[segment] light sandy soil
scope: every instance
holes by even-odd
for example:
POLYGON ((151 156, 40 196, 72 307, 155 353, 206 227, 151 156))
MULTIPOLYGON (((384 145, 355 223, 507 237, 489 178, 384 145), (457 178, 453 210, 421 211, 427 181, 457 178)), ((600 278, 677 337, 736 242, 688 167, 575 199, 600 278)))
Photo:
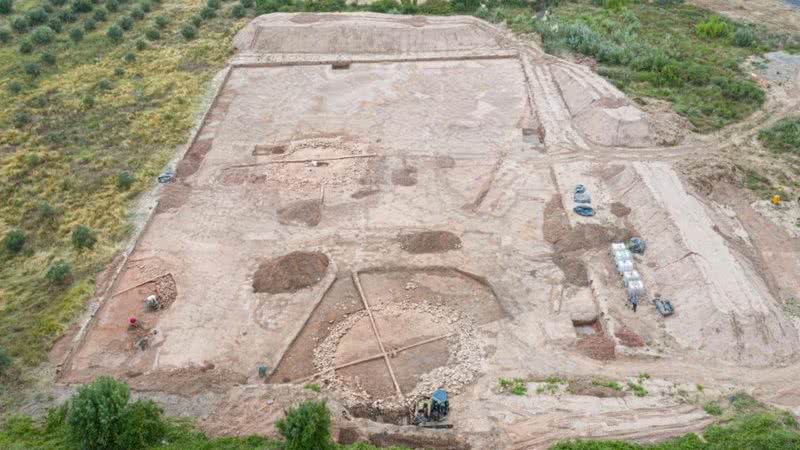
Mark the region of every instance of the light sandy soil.
POLYGON ((735 19, 753 23, 763 24, 778 32, 800 32, 800 7, 791 5, 783 0, 689 0, 689 3, 718 12, 735 19))
MULTIPOLYGON (((178 167, 178 182, 162 187, 160 204, 84 336, 68 352, 61 379, 65 389, 103 373, 126 379, 137 392, 163 401, 169 413, 199 417, 209 434, 271 434, 283 408, 316 394, 329 399, 340 440, 439 448, 545 448, 555 440, 578 437, 607 437, 650 441, 704 428, 711 422, 703 403, 742 389, 800 413, 800 340, 795 322, 782 308, 789 295, 800 299, 800 238, 785 231, 780 214, 761 215, 743 193, 697 161, 724 156, 736 142, 751 142, 753 126, 777 119, 769 114, 711 136, 691 136, 672 113, 641 111, 612 86, 582 66, 544 55, 541 50, 471 17, 275 14, 254 19, 235 39, 238 52, 196 141, 178 167), (253 292, 253 276, 261 262, 297 251, 323 252, 331 262, 311 287, 274 294, 253 292), (634 314, 608 252, 610 241, 636 235, 645 238, 649 250, 635 260, 650 295, 657 292, 673 300, 677 314, 663 319, 645 299, 634 314), (414 398, 441 385, 451 393, 453 430, 423 430, 401 425, 414 398), (537 392, 537 380, 556 374, 589 387, 597 376, 632 383, 646 371, 648 396, 635 398, 628 388, 606 399, 592 389, 537 392), (174 279, 177 297, 165 310, 146 312, 142 300, 156 289, 152 279, 168 274, 174 279), (574 185, 585 184, 598 214, 588 219, 572 213, 574 185), (519 398, 497 390, 497 377, 529 379, 529 393, 519 398), (144 329, 128 330, 130 315, 144 321, 144 329), (302 387, 311 380, 323 386, 320 395, 302 387), (256 375, 259 364, 270 370, 266 381, 256 375), (143 351, 134 345, 146 333, 149 344, 143 351)), ((771 96, 772 112, 791 111, 797 97, 771 96)))

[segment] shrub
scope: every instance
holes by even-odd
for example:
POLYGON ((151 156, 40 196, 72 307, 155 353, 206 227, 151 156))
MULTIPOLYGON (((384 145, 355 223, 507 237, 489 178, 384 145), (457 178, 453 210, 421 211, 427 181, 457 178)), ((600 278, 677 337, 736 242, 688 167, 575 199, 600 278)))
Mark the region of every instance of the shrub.
POLYGON ((87 18, 85 22, 84 23, 84 27, 85 31, 90 32, 96 29, 96 22, 95 20, 91 18, 87 18))
POLYGON ((109 80, 104 78, 104 79, 99 80, 96 86, 98 90, 106 91, 111 89, 112 86, 110 81, 109 80))
POLYGON ((123 420, 129 397, 128 386, 109 377, 98 377, 91 383, 79 388, 77 394, 73 396, 70 402, 67 420, 68 426, 68 432, 71 440, 84 449, 110 449, 119 448, 119 435, 123 428, 123 420))
POLYGON ((121 171, 123 172, 118 173, 116 177, 115 184, 117 188, 121 191, 127 190, 131 187, 135 180, 134 176, 130 174, 130 173, 126 171, 121 171))
POLYGON ((191 24, 185 24, 181 29, 181 34, 185 39, 190 40, 195 38, 197 33, 197 31, 196 27, 191 24))
POLYGON ((144 40, 140 39, 139 39, 135 42, 135 46, 138 51, 141 51, 147 48, 147 44, 144 40))
POLYGON ((698 35, 710 38, 716 38, 727 37, 732 33, 733 29, 732 25, 727 21, 719 16, 712 16, 707 20, 696 25, 695 30, 698 35))
POLYGON ((401 5, 395 0, 378 0, 368 5, 368 10, 372 12, 383 13, 387 13, 393 11, 399 11, 401 5))
POLYGON ((106 0, 105 5, 106 9, 111 12, 116 12, 119 8, 119 2, 116 0, 106 0))
POLYGON ((97 240, 94 231, 88 227, 84 225, 77 225, 73 230, 71 239, 74 246, 79 249, 86 248, 93 248, 97 240))
POLYGON ((134 22, 133 18, 129 16, 125 16, 118 21, 117 26, 126 31, 130 30, 133 26, 134 22))
POLYGON ((12 360, 11 358, 1 346, 0 348, 0 374, 4 373, 11 365, 12 364, 12 360))
POLYGON ((37 63, 28 63, 24 64, 24 70, 29 76, 33 77, 37 77, 39 76, 41 72, 40 67, 37 63))
POLYGON ((246 11, 244 7, 243 7, 239 4, 235 4, 230 10, 230 16, 235 19, 238 19, 243 17, 246 15, 246 11))
POLYGON ((22 128, 28 124, 29 122, 30 124, 30 118, 26 112, 22 111, 15 113, 14 122, 14 124, 16 128, 22 128))
POLYGON ((77 14, 71 11, 61 11, 58 16, 60 20, 64 23, 71 23, 77 21, 78 17, 77 14))
POLYGON ((0 28, 0 43, 8 43, 12 38, 12 34, 10 30, 6 28, 0 28))
POLYGON ((38 45, 45 45, 49 43, 54 39, 55 33, 50 27, 46 26, 40 26, 35 29, 32 34, 31 38, 34 43, 38 45))
POLYGON ((0 14, 10 14, 13 10, 13 1, 11 0, 0 0, 0 14))
POLYGON ((244 8, 249 8, 253 6, 254 4, 254 0, 239 0, 240 5, 244 8))
POLYGON ((141 6, 135 6, 130 12, 130 17, 136 20, 140 20, 144 17, 145 13, 141 6))
POLYGON ((39 8, 35 8, 28 11, 25 15, 27 18, 30 25, 38 25, 46 23, 49 17, 49 15, 46 10, 40 7, 39 8))
POLYGON ((63 260, 56 260, 49 268, 46 274, 46 278, 52 285, 67 285, 71 279, 71 266, 63 260))
POLYGON ((96 102, 94 97, 90 95, 86 95, 82 97, 81 101, 82 107, 86 110, 90 109, 94 107, 96 102))
POLYGON ((712 402, 708 402, 710 403, 705 404, 703 409, 706 413, 710 415, 717 416, 722 414, 722 410, 720 406, 717 404, 712 402))
POLYGON ((216 14, 215 10, 207 6, 206 6, 201 9, 200 13, 199 13, 201 18, 206 19, 210 19, 216 16, 216 14))
POLYGON ((203 18, 198 15, 197 15, 190 17, 190 22, 194 27, 198 27, 202 24, 203 18))
POLYGON ((139 6, 144 13, 149 13, 152 9, 152 5, 150 2, 146 1, 142 1, 139 6))
POLYGON ((442 0, 431 0, 419 6, 419 11, 421 14, 434 15, 449 15, 455 13, 450 3, 446 1, 442 0))
POLYGON ((117 438, 117 445, 122 449, 141 449, 150 448, 155 444, 160 443, 168 430, 167 424, 162 418, 163 411, 157 404, 150 400, 140 400, 127 405, 121 417, 121 429, 117 438))
POLYGON ((45 201, 42 201, 37 204, 36 213, 40 221, 45 222, 52 222, 55 218, 58 212, 51 206, 49 202, 45 201))
POLYGON ((145 35, 146 38, 151 41, 155 41, 159 39, 160 39, 160 33, 158 29, 154 28, 149 28, 151 29, 146 30, 145 35))
POLYGON ((112 25, 107 31, 106 36, 113 42, 118 42, 122 40, 123 34, 123 29, 116 25, 112 25))
POLYGON ((136 61, 136 55, 130 52, 129 52, 125 54, 123 58, 124 62, 128 63, 132 63, 136 61))
POLYGON ((740 27, 735 31, 733 38, 733 45, 740 47, 749 47, 753 46, 756 42, 756 37, 754 32, 751 28, 747 27, 740 27))
POLYGON ((641 383, 628 382, 628 386, 634 394, 634 395, 638 397, 642 397, 647 396, 648 392, 641 383))
POLYGON ((207 0, 206 5, 206 6, 215 10, 219 9, 221 5, 220 0, 207 0))
POLYGON ((62 31, 63 29, 63 24, 60 18, 53 16, 55 17, 51 17, 48 21, 48 25, 54 32, 58 33, 62 31))
POLYGON ((23 54, 28 54, 32 52, 34 48, 34 47, 30 39, 24 39, 20 41, 19 51, 23 54))
POLYGON ((71 40, 75 43, 76 43, 80 42, 83 38, 84 33, 83 32, 80 28, 72 28, 69 33, 69 36, 71 40))
POLYGON ((56 64, 57 61, 54 53, 50 51, 44 51, 40 57, 41 62, 46 65, 52 66, 56 64))
POLYGON ((3 242, 4 246, 9 252, 14 253, 19 253, 23 248, 27 238, 24 232, 18 229, 13 229, 7 232, 3 242))
POLYGON ((21 16, 14 18, 11 22, 11 27, 18 33, 23 33, 27 31, 29 27, 29 23, 28 18, 21 16))
POLYGON ((9 82, 7 86, 7 89, 10 94, 17 94, 22 91, 23 87, 22 83, 17 80, 12 80, 14 81, 9 82))
POLYGON ((285 417, 276 422, 276 427, 285 439, 284 450, 305 450, 309 449, 322 450, 330 449, 334 447, 330 437, 330 414, 325 401, 305 401, 298 406, 285 411, 285 417))
POLYGON ((93 14, 94 19, 98 22, 102 22, 106 20, 108 11, 105 8, 101 7, 97 9, 96 9, 93 14))
POLYGON ((117 77, 121 77, 125 75, 125 70, 121 67, 116 67, 114 70, 114 75, 117 77))
POLYGON ((309 383, 304 386, 305 389, 318 393, 322 392, 321 391, 321 388, 319 384, 313 383, 309 383))
POLYGON ((154 18, 154 22, 156 27, 160 29, 162 29, 166 27, 169 23, 169 19, 163 15, 159 15, 154 18))
POLYGON ((71 11, 77 14, 86 13, 92 11, 93 7, 92 3, 88 0, 74 0, 70 7, 71 11))

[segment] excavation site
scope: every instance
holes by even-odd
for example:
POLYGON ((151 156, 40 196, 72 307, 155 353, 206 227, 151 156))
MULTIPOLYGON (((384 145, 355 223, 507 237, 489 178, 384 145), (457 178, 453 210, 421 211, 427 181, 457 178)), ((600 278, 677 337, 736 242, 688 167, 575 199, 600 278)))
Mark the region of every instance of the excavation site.
POLYGON ((235 54, 217 78, 215 96, 185 153, 174 163, 174 180, 158 185, 158 201, 106 294, 75 336, 59 368, 59 383, 70 387, 107 374, 126 381, 137 395, 159 399, 170 414, 193 417, 208 435, 272 435, 285 409, 304 399, 325 398, 333 416, 333 436, 339 441, 440 449, 544 449, 560 440, 585 437, 649 442, 704 429, 713 420, 693 398, 745 391, 800 414, 800 322, 783 311, 788 298, 800 298, 800 237, 735 195, 738 189, 723 167, 713 172, 694 163, 725 140, 692 133, 685 120, 669 109, 640 106, 585 65, 547 55, 533 40, 522 41, 507 30, 469 16, 407 16, 380 14, 275 13, 256 17, 234 37, 235 54), (441 390, 447 394, 447 415, 419 423, 416 405, 441 390))

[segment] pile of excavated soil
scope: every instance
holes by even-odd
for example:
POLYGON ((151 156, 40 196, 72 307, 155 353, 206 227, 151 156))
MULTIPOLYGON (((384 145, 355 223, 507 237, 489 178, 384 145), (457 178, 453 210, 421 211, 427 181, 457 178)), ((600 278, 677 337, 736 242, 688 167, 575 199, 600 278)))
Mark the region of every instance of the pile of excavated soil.
POLYGON ((615 336, 619 339, 620 343, 628 347, 643 347, 645 344, 643 338, 625 326, 623 325, 618 328, 615 332, 615 336))
POLYGON ((577 344, 576 347, 580 352, 593 359, 602 360, 611 360, 615 359, 615 344, 613 340, 604 334, 597 334, 599 335, 588 336, 580 339, 577 344))
POLYGON ((617 217, 625 217, 631 213, 631 209, 622 203, 620 202, 612 202, 610 209, 611 213, 617 217))
POLYGON ((391 180, 394 185, 407 186, 412 186, 417 184, 417 169, 414 167, 407 166, 400 169, 394 170, 391 175, 391 180))
POLYGON ((592 396, 601 398, 616 397, 624 397, 625 393, 609 387, 597 385, 590 379, 585 379, 582 378, 578 379, 572 379, 568 381, 567 392, 574 395, 592 396))
POLYGON ((177 297, 177 290, 176 283, 172 275, 168 274, 155 279, 156 288, 155 286, 156 294, 160 302, 162 309, 170 306, 174 302, 177 297))
POLYGON ((560 240, 570 229, 569 222, 561 202, 561 195, 556 194, 552 196, 550 200, 546 203, 543 215, 543 237, 549 244, 554 244, 560 240))
POLYGON ((380 192, 378 189, 361 189, 351 194, 351 198, 356 199, 361 199, 376 194, 380 192))
POLYGON ((402 236, 399 238, 401 246, 405 251, 416 254, 425 253, 435 253, 444 252, 461 248, 462 244, 460 238, 451 232, 443 231, 426 231, 402 236))
POLYGON ((324 254, 319 252, 293 252, 286 255, 272 259, 261 264, 254 275, 253 286, 255 293, 269 293, 273 294, 285 292, 293 292, 313 285, 319 282, 325 274, 329 263, 328 257, 324 254))
POLYGON ((213 139, 200 139, 195 142, 181 161, 179 161, 176 167, 176 175, 179 179, 183 179, 195 173, 199 167, 206 155, 211 150, 213 139))
POLYGON ((281 208, 277 212, 278 218, 280 223, 285 225, 296 224, 301 224, 312 227, 316 226, 320 223, 322 216, 322 210, 320 202, 316 200, 308 200, 298 201, 281 208))
POLYGON ((604 226, 597 224, 592 224, 582 223, 570 229, 557 240, 554 245, 556 254, 567 252, 580 251, 584 251, 608 247, 613 242, 626 241, 632 237, 632 233, 627 229, 614 226, 604 226))
POLYGON ((184 205, 188 199, 191 192, 191 187, 187 184, 179 181, 164 185, 157 204, 156 213, 163 213, 177 209, 184 205))
POLYGON ((590 282, 586 265, 580 258, 574 256, 554 254, 551 260, 563 271, 567 283, 577 286, 584 287, 589 286, 590 282))

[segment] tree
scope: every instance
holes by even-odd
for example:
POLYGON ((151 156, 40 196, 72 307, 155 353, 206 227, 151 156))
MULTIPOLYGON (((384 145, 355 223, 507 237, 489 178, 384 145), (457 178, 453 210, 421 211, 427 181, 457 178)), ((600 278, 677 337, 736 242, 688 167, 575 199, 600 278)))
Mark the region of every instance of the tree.
POLYGON ((181 33, 184 38, 188 40, 194 39, 196 37, 197 31, 196 27, 191 24, 185 24, 181 29, 181 33))
POLYGON ((276 423, 277 428, 286 441, 284 450, 324 450, 334 448, 330 436, 330 413, 324 401, 307 401, 294 408, 285 411, 285 416, 276 423))
POLYGON ((54 285, 66 285, 71 279, 71 266, 66 262, 62 260, 56 260, 49 268, 46 274, 46 277, 49 282, 54 285))
POLYGON ((107 37, 113 42, 118 42, 122 40, 123 34, 123 29, 116 25, 112 25, 107 31, 107 37))
POLYGON ((72 242, 75 247, 79 249, 83 248, 87 248, 91 249, 96 244, 97 239, 93 230, 88 227, 84 225, 78 225, 73 229, 72 236, 72 242))
POLYGON ((70 39, 74 42, 76 43, 80 42, 83 38, 83 31, 78 28, 72 28, 69 33, 70 39))
POLYGON ((0 14, 9 14, 12 12, 13 8, 13 1, 11 0, 0 0, 0 14))
POLYGON ((4 245, 6 249, 13 253, 17 253, 21 251, 26 241, 26 235, 21 230, 17 229, 11 229, 6 235, 4 241, 4 245))

